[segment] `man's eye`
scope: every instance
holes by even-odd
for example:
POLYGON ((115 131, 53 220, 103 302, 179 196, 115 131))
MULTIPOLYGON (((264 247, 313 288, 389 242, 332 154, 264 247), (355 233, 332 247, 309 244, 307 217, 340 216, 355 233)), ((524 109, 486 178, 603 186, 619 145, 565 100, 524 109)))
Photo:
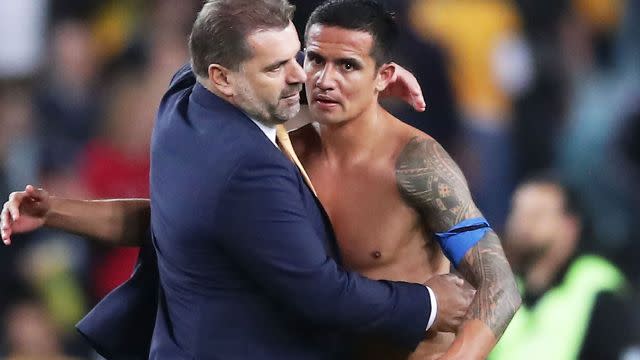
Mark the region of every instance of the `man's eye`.
POLYGON ((282 65, 279 65, 275 67, 269 69, 269 72, 277 72, 281 70, 282 69, 282 65))
POLYGON ((344 70, 349 71, 351 71, 355 69, 355 68, 352 64, 348 63, 347 63, 343 64, 343 66, 344 70))

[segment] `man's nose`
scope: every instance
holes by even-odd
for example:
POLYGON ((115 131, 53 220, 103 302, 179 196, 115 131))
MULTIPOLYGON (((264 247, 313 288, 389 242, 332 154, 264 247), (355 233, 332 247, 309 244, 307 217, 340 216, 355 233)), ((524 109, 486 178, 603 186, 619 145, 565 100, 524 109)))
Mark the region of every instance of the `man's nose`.
POLYGON ((316 82, 317 87, 323 90, 330 90, 335 88, 335 80, 333 76, 333 70, 330 64, 326 64, 322 70, 318 75, 316 82))
POLYGON ((306 74, 304 70, 298 62, 294 60, 291 65, 288 74, 287 83, 292 84, 304 83, 306 80, 306 74))

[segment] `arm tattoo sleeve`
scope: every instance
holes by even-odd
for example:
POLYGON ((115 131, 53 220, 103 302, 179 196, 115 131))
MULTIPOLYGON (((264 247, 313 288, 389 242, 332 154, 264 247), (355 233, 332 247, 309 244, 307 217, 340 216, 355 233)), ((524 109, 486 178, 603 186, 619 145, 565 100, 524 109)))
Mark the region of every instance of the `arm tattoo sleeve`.
MULTIPOLYGON (((480 216, 480 212, 473 202, 465 179, 459 168, 442 147, 433 139, 416 137, 405 146, 396 163, 396 177, 399 189, 405 198, 419 213, 431 233, 446 231, 463 220, 480 216)), ((494 232, 488 232, 482 240, 466 253, 459 267, 461 275, 478 290, 467 314, 468 319, 479 319, 487 325, 499 339, 520 304, 520 299, 513 275, 498 238, 494 232)))

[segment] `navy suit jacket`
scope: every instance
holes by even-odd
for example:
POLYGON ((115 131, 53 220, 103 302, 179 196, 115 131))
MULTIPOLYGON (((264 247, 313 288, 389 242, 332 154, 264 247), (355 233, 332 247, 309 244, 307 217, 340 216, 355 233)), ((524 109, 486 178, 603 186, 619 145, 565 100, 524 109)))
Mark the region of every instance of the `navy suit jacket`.
MULTIPOLYGON (((137 287, 157 296, 157 311, 149 355, 152 359, 334 359, 343 356, 349 344, 349 334, 362 333, 382 334, 411 349, 423 338, 430 309, 428 292, 423 285, 385 281, 374 281, 341 269, 334 259, 335 243, 329 222, 320 205, 305 183, 294 164, 284 156, 254 123, 238 109, 198 84, 189 66, 185 66, 175 76, 161 103, 152 139, 151 194, 151 221, 159 284, 143 284, 139 278, 137 287)), ((107 346, 116 346, 103 352, 114 354, 122 349, 122 344, 112 340, 107 346)), ((106 329, 98 337, 119 336, 106 329)), ((110 301, 121 304, 132 300, 119 297, 110 301)), ((123 321, 134 325, 135 314, 123 321)), ((143 348, 141 340, 135 340, 133 346, 143 348)), ((96 337, 85 330, 84 335, 91 339, 96 337)), ((94 324, 90 329, 105 328, 94 324)))

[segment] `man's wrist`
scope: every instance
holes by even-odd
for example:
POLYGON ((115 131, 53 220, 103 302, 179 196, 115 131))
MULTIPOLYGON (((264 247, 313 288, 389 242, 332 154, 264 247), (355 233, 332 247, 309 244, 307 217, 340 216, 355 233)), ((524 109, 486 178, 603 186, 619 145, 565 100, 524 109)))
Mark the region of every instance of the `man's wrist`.
POLYGON ((61 213, 60 208, 65 200, 54 196, 49 196, 49 207, 46 213, 43 217, 43 226, 50 227, 57 227, 62 220, 63 216, 62 211, 61 213))
POLYGON ((434 292, 430 287, 426 286, 425 287, 427 288, 429 295, 431 307, 431 311, 427 325, 426 330, 424 331, 428 331, 431 328, 434 323, 436 319, 438 308, 437 304, 437 300, 434 292))

